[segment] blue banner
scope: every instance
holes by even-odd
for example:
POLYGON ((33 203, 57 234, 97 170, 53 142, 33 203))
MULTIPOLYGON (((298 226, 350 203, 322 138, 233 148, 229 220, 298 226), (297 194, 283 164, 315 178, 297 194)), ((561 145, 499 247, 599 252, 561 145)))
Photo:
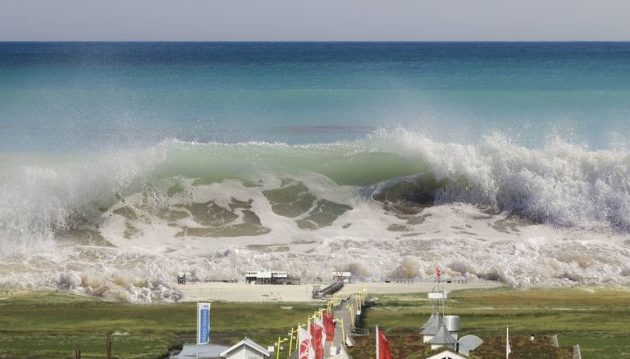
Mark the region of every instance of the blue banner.
POLYGON ((198 317, 197 340, 197 344, 208 344, 210 340, 210 303, 198 303, 198 317))

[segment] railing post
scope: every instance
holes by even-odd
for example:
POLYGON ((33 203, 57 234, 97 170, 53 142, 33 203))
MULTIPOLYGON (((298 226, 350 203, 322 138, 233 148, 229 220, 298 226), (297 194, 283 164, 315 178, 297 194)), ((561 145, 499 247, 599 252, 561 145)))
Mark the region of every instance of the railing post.
POLYGON ((107 337, 106 348, 106 358, 108 359, 112 359, 112 344, 111 337, 109 336, 107 337))

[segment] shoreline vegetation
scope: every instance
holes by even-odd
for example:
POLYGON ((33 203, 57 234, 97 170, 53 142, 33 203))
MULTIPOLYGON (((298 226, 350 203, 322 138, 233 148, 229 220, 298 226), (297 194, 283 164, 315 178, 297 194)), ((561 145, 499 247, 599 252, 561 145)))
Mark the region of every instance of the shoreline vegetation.
MULTIPOLYGON (((108 302, 93 298, 58 292, 0 290, 0 358, 69 358, 78 346, 86 358, 104 358, 106 337, 112 336, 114 358, 166 358, 170 351, 194 340, 195 320, 195 303, 156 304, 148 305, 108 302)), ((462 332, 482 336, 501 336, 508 324, 514 336, 543 335, 557 334, 562 346, 580 344, 584 358, 630 358, 630 290, 623 288, 598 288, 585 287, 566 289, 537 289, 521 290, 506 288, 461 290, 452 292, 448 312, 462 316, 462 332)), ((270 345, 277 336, 282 335, 293 325, 307 316, 322 303, 288 303, 284 302, 248 303, 214 301, 212 309, 212 342, 220 344, 232 344, 247 336, 262 344, 270 345)), ((430 312, 431 307, 424 293, 405 293, 401 294, 376 294, 378 304, 366 312, 366 323, 370 329, 377 323, 392 339, 393 345, 405 345, 403 338, 415 334, 430 312)))

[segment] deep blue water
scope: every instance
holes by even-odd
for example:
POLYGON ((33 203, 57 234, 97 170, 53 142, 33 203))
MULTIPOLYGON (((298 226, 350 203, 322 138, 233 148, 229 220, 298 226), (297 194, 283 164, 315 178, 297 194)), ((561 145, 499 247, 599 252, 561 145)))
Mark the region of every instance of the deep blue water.
POLYGON ((206 142, 268 141, 294 143, 317 143, 360 138, 378 129, 403 128, 424 133, 437 139, 458 142, 473 142, 490 132, 500 132, 527 146, 538 146, 555 136, 597 148, 623 145, 630 134, 630 43, 0 43, 0 151, 51 152, 68 152, 124 146, 142 146, 168 138, 206 142))

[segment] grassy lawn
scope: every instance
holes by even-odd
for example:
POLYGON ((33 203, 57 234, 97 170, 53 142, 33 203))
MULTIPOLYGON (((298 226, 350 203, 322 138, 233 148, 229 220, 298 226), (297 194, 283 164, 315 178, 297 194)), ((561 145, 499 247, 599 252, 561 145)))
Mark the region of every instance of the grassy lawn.
MULTIPOLYGON (((195 303, 155 305, 137 305, 105 302, 89 298, 56 293, 30 293, 24 295, 10 296, 0 301, 0 358, 73 358, 75 346, 80 346, 84 358, 104 358, 106 337, 112 333, 123 334, 112 336, 114 358, 161 358, 172 348, 185 342, 194 342, 196 320, 195 303)), ((236 342, 246 335, 264 344, 271 343, 277 336, 286 334, 290 326, 304 321, 317 307, 311 304, 239 303, 213 302, 212 307, 212 341, 227 344, 236 342), (289 304, 293 309, 284 309, 289 304)))
MULTIPOLYGON (((103 358, 106 336, 118 332, 112 337, 114 358, 158 358, 164 356, 170 348, 194 340, 195 320, 195 304, 137 305, 105 302, 94 299, 58 293, 42 292, 23 294, 9 294, 0 292, 0 358, 72 358, 75 346, 80 345, 84 358, 103 358)), ((520 291, 509 289, 463 291, 452 293, 448 311, 461 316, 462 333, 482 336, 503 336, 507 324, 514 336, 558 334, 562 347, 580 343, 584 358, 630 358, 630 291, 600 289, 596 290, 564 289, 520 291)), ((214 302, 212 310, 212 335, 215 342, 227 344, 234 343, 246 335, 265 345, 270 344, 276 336, 286 334, 290 326, 304 321, 307 315, 317 308, 316 304, 238 303, 214 302)), ((396 339, 415 334, 430 312, 430 306, 424 294, 379 295, 379 304, 367 311, 366 321, 370 327, 378 323, 396 345, 396 339)))
MULTIPOLYGON (((581 289, 540 289, 523 291, 510 289, 455 291, 448 303, 447 312, 461 316, 462 335, 471 334, 482 336, 504 336, 506 326, 510 326, 510 333, 514 336, 545 335, 558 334, 561 347, 579 344, 584 358, 630 358, 630 291, 606 289, 589 290, 581 289)), ((387 295, 379 296, 379 304, 367 312, 366 323, 371 327, 377 324, 391 337, 405 337, 416 333, 432 311, 425 294, 420 295, 387 295)))

